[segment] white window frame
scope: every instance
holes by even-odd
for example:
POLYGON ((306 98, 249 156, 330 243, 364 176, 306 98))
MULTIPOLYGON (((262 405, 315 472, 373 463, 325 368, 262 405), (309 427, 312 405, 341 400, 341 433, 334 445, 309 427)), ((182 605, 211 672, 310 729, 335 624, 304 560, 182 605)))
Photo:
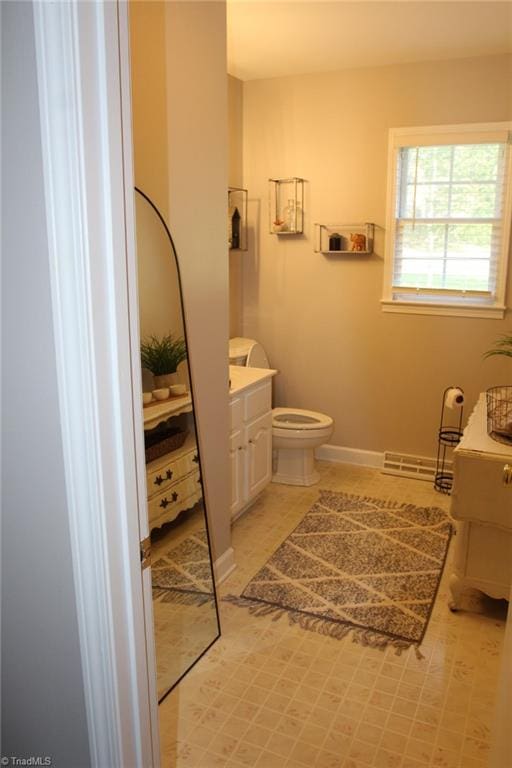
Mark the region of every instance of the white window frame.
POLYGON ((383 297, 381 302, 383 311, 398 313, 463 316, 485 318, 503 318, 506 308, 505 299, 510 248, 510 240, 512 209, 512 168, 510 140, 512 133, 512 121, 503 122, 395 128, 389 130, 385 260, 383 297), (450 290, 440 291, 439 300, 433 297, 426 301, 415 299, 408 300, 394 297, 393 284, 397 196, 397 165, 400 148, 407 146, 423 146, 439 144, 454 144, 473 143, 477 136, 479 141, 487 140, 491 142, 503 139, 503 134, 508 134, 508 149, 505 170, 505 194, 503 206, 503 237, 498 269, 496 291, 493 304, 478 302, 478 295, 473 303, 456 304, 449 301, 450 290))

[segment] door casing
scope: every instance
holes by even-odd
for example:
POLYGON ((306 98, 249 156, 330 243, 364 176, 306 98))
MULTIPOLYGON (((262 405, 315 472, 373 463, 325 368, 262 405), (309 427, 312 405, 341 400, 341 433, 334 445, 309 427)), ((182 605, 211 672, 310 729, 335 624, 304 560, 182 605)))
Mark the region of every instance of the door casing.
POLYGON ((33 3, 49 248, 53 320, 56 343, 58 388, 73 566, 91 756, 93 766, 159 766, 159 759, 153 628, 151 619, 150 570, 141 575, 139 542, 147 533, 147 521, 141 423, 140 380, 131 144, 128 7, 127 3, 33 3))

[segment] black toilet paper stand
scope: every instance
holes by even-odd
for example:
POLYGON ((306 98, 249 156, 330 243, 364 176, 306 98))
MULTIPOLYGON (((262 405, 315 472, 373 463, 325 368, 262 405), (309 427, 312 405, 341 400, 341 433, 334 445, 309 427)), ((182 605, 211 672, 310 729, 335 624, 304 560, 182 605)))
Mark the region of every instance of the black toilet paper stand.
MULTIPOLYGON (((446 404, 447 392, 455 387, 447 387, 443 394, 441 410, 440 423, 438 434, 438 445, 436 465, 436 470, 434 480, 434 488, 441 493, 450 494, 453 483, 453 473, 451 457, 453 450, 460 441, 463 434, 462 424, 463 414, 463 404, 458 409, 459 413, 458 422, 449 416, 452 416, 453 412, 446 404)), ((463 396, 463 390, 461 392, 463 396)))

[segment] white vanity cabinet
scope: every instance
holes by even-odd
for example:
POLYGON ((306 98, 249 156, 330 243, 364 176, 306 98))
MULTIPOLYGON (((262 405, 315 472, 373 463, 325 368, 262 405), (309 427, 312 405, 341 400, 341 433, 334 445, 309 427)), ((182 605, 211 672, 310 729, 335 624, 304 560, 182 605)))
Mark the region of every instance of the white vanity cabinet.
POLYGON ((512 581, 512 447, 495 441, 487 433, 487 413, 485 392, 483 393, 470 417, 462 439, 454 452, 454 482, 451 499, 451 515, 457 522, 457 534, 454 539, 455 549, 454 570, 450 579, 451 600, 450 607, 456 610, 463 587, 473 587, 495 598, 509 598, 512 581))
POLYGON ((231 425, 230 444, 231 486, 231 517, 236 518, 255 498, 271 480, 272 472, 272 422, 271 399, 271 379, 267 378, 231 395, 230 404, 231 425))

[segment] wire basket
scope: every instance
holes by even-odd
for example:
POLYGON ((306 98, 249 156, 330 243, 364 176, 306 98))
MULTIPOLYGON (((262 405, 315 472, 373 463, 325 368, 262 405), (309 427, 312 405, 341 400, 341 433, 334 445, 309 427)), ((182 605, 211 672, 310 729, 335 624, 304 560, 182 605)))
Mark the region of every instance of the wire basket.
POLYGON ((512 386, 501 386, 488 389, 486 393, 487 399, 487 430, 491 438, 501 443, 512 445, 512 386))
POLYGON ((178 429, 169 429, 163 437, 160 437, 156 443, 155 438, 145 441, 145 458, 146 464, 157 459, 164 455, 172 452, 183 446, 188 434, 188 430, 183 431, 178 429))

